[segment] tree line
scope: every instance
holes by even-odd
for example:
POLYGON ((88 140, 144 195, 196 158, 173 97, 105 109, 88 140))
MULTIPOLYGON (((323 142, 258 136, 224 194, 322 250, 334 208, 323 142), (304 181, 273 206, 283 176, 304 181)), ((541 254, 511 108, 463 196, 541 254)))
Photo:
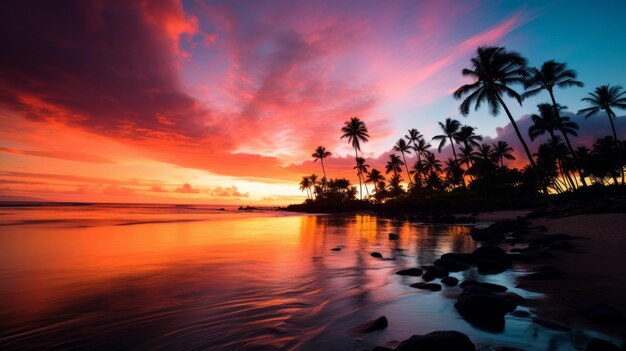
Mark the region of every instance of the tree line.
MULTIPOLYGON (((499 47, 479 47, 468 68, 462 69, 462 75, 471 79, 471 83, 459 87, 452 96, 460 101, 459 110, 463 117, 485 105, 494 117, 503 109, 522 146, 528 165, 521 169, 509 168, 506 161, 515 160, 514 151, 507 142, 483 143, 483 137, 477 134, 475 128, 451 118, 439 123, 441 134, 432 137, 439 153, 448 143, 452 150, 452 157, 442 161, 431 150, 432 146, 417 129, 412 129, 395 143, 386 163, 384 172, 370 167, 359 153, 370 136, 365 122, 354 116, 341 127, 341 139, 345 139, 354 149, 359 198, 379 202, 419 194, 472 189, 483 192, 504 187, 520 188, 547 196, 552 193, 562 193, 584 187, 590 183, 603 185, 624 183, 624 169, 626 157, 626 142, 618 140, 614 122, 616 109, 626 109, 626 95, 621 86, 602 85, 581 100, 590 106, 577 112, 587 118, 604 111, 608 117, 613 134, 596 140, 591 148, 584 146, 573 147, 571 138, 578 136, 579 126, 561 112, 567 107, 559 104, 555 96, 557 88, 583 87, 583 83, 577 80, 577 74, 564 63, 551 60, 536 68, 527 66, 527 60, 518 53, 499 47), (531 117, 532 124, 526 134, 532 142, 542 135, 548 136, 547 141, 539 145, 536 153, 532 155, 524 137, 511 113, 505 100, 512 100, 522 105, 525 98, 542 94, 550 101, 538 105, 531 117), (515 91, 512 86, 523 86, 524 92, 515 91), (405 175, 408 183, 407 190, 403 185, 405 175)), ((312 156, 315 162, 319 160, 324 174, 321 178, 314 174, 302 177, 299 190, 306 191, 310 200, 339 202, 357 199, 357 188, 344 178, 331 179, 327 177, 323 160, 333 155, 323 146, 318 146, 312 156)))

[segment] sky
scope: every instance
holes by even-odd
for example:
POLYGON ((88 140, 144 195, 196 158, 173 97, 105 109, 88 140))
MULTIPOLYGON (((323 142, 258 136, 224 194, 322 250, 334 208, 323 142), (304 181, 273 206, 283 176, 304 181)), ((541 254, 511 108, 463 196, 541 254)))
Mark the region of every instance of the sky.
MULTIPOLYGON (((468 82, 460 73, 479 45, 497 45, 522 53, 533 67, 553 58, 576 70, 585 87, 556 91, 556 99, 572 113, 587 106, 579 100, 600 84, 626 85, 626 42, 623 38, 624 1, 451 1, 212 1, 208 0, 116 1, 14 1, 0 3, 0 39, 3 49, 0 58, 0 200, 237 204, 283 204, 300 202, 307 196, 296 185, 302 176, 322 171, 310 157, 316 146, 323 145, 334 154, 324 162, 329 177, 348 177, 355 183, 353 149, 340 135, 343 122, 356 115, 366 123, 372 138, 362 148, 368 164, 381 169, 394 143, 410 128, 416 128, 428 139, 439 133, 437 123, 450 116, 475 127, 489 141, 498 137, 518 147, 506 116, 491 117, 486 109, 471 112, 467 117, 460 116, 452 91, 468 82)), ((608 121, 601 114, 587 120, 571 115, 581 126, 581 135, 573 144, 591 144, 593 138, 608 134, 608 121)), ((509 107, 523 130, 529 126, 528 116, 548 97, 541 94, 519 105, 510 100, 509 107)), ((626 136, 624 118, 618 118, 618 134, 626 136)))

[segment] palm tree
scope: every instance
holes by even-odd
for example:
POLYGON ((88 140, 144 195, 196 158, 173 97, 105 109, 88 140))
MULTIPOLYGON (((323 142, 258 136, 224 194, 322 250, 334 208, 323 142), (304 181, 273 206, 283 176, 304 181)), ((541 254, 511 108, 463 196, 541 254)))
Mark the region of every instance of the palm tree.
MULTIPOLYGON (((431 146, 423 137, 416 142, 418 143, 414 143, 414 149, 416 153, 417 157, 417 163, 415 164, 422 164, 422 157, 426 155, 428 153, 431 146)), ((422 173, 420 171, 418 166, 418 168, 412 167, 417 171, 416 174, 418 180, 422 178, 421 177, 422 173)))
POLYGON ((593 106, 578 111, 579 114, 584 113, 586 118, 602 110, 606 112, 609 119, 612 130, 614 140, 618 141, 613 119, 617 118, 613 108, 626 109, 626 92, 623 92, 621 86, 611 86, 607 84, 596 88, 594 92, 590 93, 589 96, 580 100, 588 102, 593 106))
MULTIPOLYGON (((365 182, 364 178, 364 174, 368 174, 368 168, 371 167, 367 164, 365 164, 365 159, 361 157, 357 157, 356 162, 357 164, 358 165, 352 168, 357 170, 357 174, 360 180, 363 179, 364 184, 365 182)), ((366 192, 368 197, 369 197, 369 191, 367 185, 365 185, 366 192)))
POLYGON ((515 158, 511 152, 513 151, 513 148, 509 146, 507 142, 505 141, 497 141, 499 142, 493 144, 494 152, 494 154, 500 162, 502 168, 503 166, 504 168, 504 163, 503 161, 505 158, 509 160, 515 160, 515 158))
POLYGON ((453 186, 456 185, 460 185, 463 174, 463 171, 459 165, 454 159, 448 157, 448 161, 444 161, 445 168, 444 166, 443 171, 449 184, 453 186))
MULTIPOLYGON (((358 157, 358 151, 360 151, 361 146, 361 142, 366 143, 369 137, 368 130, 363 121, 356 117, 352 117, 350 120, 345 122, 341 130, 343 134, 340 139, 347 138, 349 142, 355 150, 355 161, 358 157)), ((359 178, 360 195, 362 200, 362 180, 363 179, 359 178)))
POLYGON ((506 95, 514 99, 521 105, 522 97, 508 85, 522 84, 526 75, 526 60, 519 53, 506 51, 503 47, 478 47, 476 56, 471 59, 471 68, 462 69, 462 74, 473 79, 474 83, 463 85, 452 94, 457 100, 465 97, 460 106, 460 112, 465 116, 469 114, 470 108, 473 104, 476 111, 484 101, 488 104, 491 114, 495 116, 499 113, 500 107, 504 109, 523 147, 535 176, 542 187, 544 193, 547 197, 548 191, 545 185, 541 183, 533 157, 512 115, 501 96, 506 95))
POLYGON ((424 169, 425 173, 429 174, 434 172, 435 173, 441 172, 442 170, 442 164, 440 160, 436 159, 436 157, 434 153, 430 152, 428 152, 425 157, 424 162, 424 169))
MULTIPOLYGON (((309 177, 309 179, 311 183, 311 187, 315 190, 315 189, 317 182, 318 176, 315 174, 311 174, 309 177)), ((314 192, 313 190, 311 193, 311 197, 314 198, 314 192)))
POLYGON ((374 190, 377 191, 377 186, 375 186, 386 179, 384 177, 380 171, 376 169, 372 169, 367 175, 366 182, 372 182, 374 185, 374 190))
POLYGON ((311 199, 310 189, 311 185, 311 182, 308 176, 303 176, 299 184, 300 185, 299 190, 301 191, 305 191, 306 189, 307 194, 307 198, 311 199))
MULTIPOLYGON (((522 95, 525 97, 533 96, 544 90, 548 92, 552 102, 552 106, 557 117, 560 121, 560 115, 559 106, 556 101, 554 95, 554 88, 583 87, 583 83, 576 80, 577 74, 575 71, 567 68, 565 63, 560 63, 553 60, 550 60, 543 63, 541 69, 531 68, 528 71, 528 76, 524 84, 527 91, 522 95)), ((570 141, 566 133, 563 133, 566 144, 577 168, 583 185, 587 185, 581 171, 579 163, 570 141)))
POLYGON ((402 160, 396 155, 394 154, 390 154, 386 166, 386 173, 388 174, 392 172, 394 173, 394 175, 400 172, 402 172, 402 167, 404 164, 402 160))
MULTIPOLYGON (((439 153, 445 145, 448 139, 450 140, 450 144, 452 148, 453 154, 455 161, 458 166, 458 161, 454 145, 458 133, 461 126, 460 122, 451 118, 447 118, 444 123, 438 122, 444 134, 440 135, 437 135, 432 138, 434 140, 439 140, 440 142, 438 148, 439 153)), ((465 186, 465 183, 463 179, 463 186, 465 186)))
POLYGON ((327 180, 323 159, 327 157, 332 156, 332 152, 326 151, 325 147, 321 146, 318 146, 315 150, 315 151, 312 155, 313 158, 315 163, 318 159, 320 160, 323 171, 324 176, 322 180, 322 184, 325 185, 327 180))
POLYGON ((460 143, 467 148, 471 148, 475 146, 479 146, 483 138, 479 135, 475 134, 476 128, 466 125, 461 127, 454 137, 460 143))
MULTIPOLYGON (((530 119, 534 122, 529 128, 528 132, 531 139, 533 141, 539 136, 548 133, 552 141, 556 142, 557 138, 555 133, 558 129, 564 135, 570 134, 576 136, 578 127, 576 123, 570 121, 570 117, 559 117, 553 108, 552 105, 543 103, 538 105, 539 114, 532 114, 530 119)), ((566 170, 563 166, 566 162, 565 158, 568 150, 567 149, 565 154, 559 153, 554 154, 559 156, 558 158, 559 165, 561 170, 566 170)), ((562 175, 567 178, 573 190, 575 187, 573 180, 566 171, 562 175)), ((560 105, 556 107, 558 110, 564 109, 560 105)), ((556 143, 553 149, 557 149, 556 143)))
POLYGON ((411 179, 410 174, 407 163, 406 164, 405 152, 410 152, 411 147, 407 144, 405 140, 401 138, 397 142, 393 148, 394 151, 398 151, 401 152, 401 153, 406 170, 409 180, 410 184, 414 184, 413 183, 411 179))

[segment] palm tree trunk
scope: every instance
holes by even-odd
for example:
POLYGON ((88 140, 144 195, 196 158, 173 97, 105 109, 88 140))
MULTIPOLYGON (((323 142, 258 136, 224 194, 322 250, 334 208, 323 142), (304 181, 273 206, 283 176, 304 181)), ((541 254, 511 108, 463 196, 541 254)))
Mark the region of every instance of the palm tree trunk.
MULTIPOLYGON (((559 128, 564 137, 567 146, 574 161, 575 167, 579 174, 581 181, 586 188, 587 184, 584 178, 580 164, 571 144, 569 138, 565 132, 564 132, 563 128, 559 128)), ((561 127, 561 118, 559 110, 552 91, 551 89, 548 91, 552 101, 559 125, 561 127)))
POLYGON ((498 101, 504 109, 515 131, 518 138, 522 144, 528 159, 530 163, 531 168, 538 182, 542 188, 544 196, 549 205, 552 206, 552 204, 548 197, 549 193, 547 188, 541 178, 539 177, 536 164, 532 156, 526 143, 523 138, 515 121, 511 113, 499 94, 497 94, 498 101))
MULTIPOLYGON (((449 140, 450 138, 451 145, 453 152, 454 157, 456 166, 460 169, 460 165, 459 165, 455 150, 454 146, 454 142, 450 134, 449 136, 449 140)), ((466 187, 465 180, 463 175, 461 175, 461 178, 464 189, 466 187)))
POLYGON ((328 179, 327 179, 324 165, 323 158, 320 158, 321 163, 323 170, 324 177, 323 184, 325 188, 326 183, 328 179))
MULTIPOLYGON (((614 141, 617 147, 618 141, 616 131, 613 120, 615 118, 615 114, 613 112, 609 107, 606 111, 611 125, 614 141)), ((621 154, 618 149, 619 148, 616 148, 617 156, 618 161, 620 165, 622 178, 622 185, 626 184, 625 181, 625 175, 624 168, 622 164, 622 159, 621 154)))
MULTIPOLYGON (((359 192, 360 198, 362 201, 362 187, 361 183, 360 170, 358 171, 359 187, 359 192)), ((355 148, 355 163, 358 158, 358 151, 356 147, 355 148)), ((357 167, 359 166, 357 161, 357 167)))
POLYGON ((401 152, 403 159, 408 178, 410 184, 413 184, 408 167, 407 162, 406 164, 406 159, 403 151, 401 151, 401 152))

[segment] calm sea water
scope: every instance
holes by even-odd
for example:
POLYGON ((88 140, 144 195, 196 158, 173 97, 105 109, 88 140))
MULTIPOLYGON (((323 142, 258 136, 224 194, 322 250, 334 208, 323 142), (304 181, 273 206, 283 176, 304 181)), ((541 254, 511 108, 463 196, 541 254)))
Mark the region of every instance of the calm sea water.
MULTIPOLYGON (((446 288, 441 292, 424 292, 408 286, 422 279, 393 275, 399 269, 429 264, 445 252, 471 252, 477 245, 470 237, 466 226, 424 225, 366 215, 301 215, 268 211, 238 211, 233 207, 149 205, 78 205, 74 206, 48 206, 0 207, 0 350, 23 349, 29 350, 72 349, 107 350, 121 349, 214 350, 358 350, 436 330, 457 330, 467 334, 483 349, 488 350, 499 344, 535 350, 578 350, 595 334, 585 331, 559 332, 539 327, 527 319, 508 316, 504 333, 492 333, 476 329, 460 318, 453 305, 460 288, 446 288), (356 336, 350 328, 383 315, 389 319, 387 330, 356 336), (389 232, 399 233, 400 241, 388 241, 389 232), (380 251, 386 259, 370 257, 372 251, 380 251), (338 253, 330 249, 338 246, 343 248, 338 253)), ((460 279, 471 278, 506 285, 513 291, 529 298, 534 295, 514 287, 515 270, 495 276, 482 276, 474 270, 451 274, 460 279)))

